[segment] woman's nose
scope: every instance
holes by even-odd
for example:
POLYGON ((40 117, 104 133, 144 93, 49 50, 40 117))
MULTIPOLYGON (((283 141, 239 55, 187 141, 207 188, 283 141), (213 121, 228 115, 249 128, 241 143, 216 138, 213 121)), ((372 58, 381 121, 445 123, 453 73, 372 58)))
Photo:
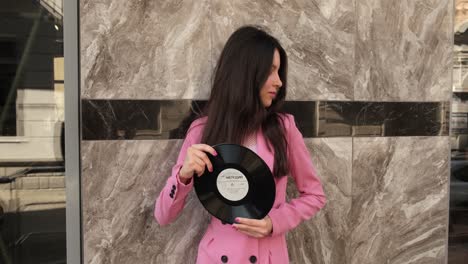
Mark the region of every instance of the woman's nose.
POLYGON ((282 87, 282 82, 280 76, 279 78, 279 74, 276 74, 275 83, 275 84, 277 87, 278 88, 282 87))

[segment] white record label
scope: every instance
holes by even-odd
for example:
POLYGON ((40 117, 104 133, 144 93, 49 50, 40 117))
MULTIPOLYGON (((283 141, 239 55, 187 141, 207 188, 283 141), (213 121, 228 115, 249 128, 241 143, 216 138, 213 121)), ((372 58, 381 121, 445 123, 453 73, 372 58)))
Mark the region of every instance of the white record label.
POLYGON ((244 174, 238 170, 232 168, 228 168, 221 171, 216 180, 217 188, 221 195, 228 200, 233 201, 238 201, 243 199, 247 195, 249 188, 248 180, 244 174))

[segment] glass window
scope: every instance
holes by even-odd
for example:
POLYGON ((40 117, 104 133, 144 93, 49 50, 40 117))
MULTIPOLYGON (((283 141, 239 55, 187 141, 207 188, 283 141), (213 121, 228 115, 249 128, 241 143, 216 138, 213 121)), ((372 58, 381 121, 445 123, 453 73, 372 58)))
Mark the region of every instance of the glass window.
POLYGON ((449 230, 448 263, 465 263, 468 256, 468 30, 468 1, 464 0, 456 0, 454 48, 453 83, 453 93, 451 123, 451 166, 450 189, 449 230))
POLYGON ((0 5, 0 263, 66 263, 65 192, 64 151, 64 85, 62 0, 1 0, 0 5))

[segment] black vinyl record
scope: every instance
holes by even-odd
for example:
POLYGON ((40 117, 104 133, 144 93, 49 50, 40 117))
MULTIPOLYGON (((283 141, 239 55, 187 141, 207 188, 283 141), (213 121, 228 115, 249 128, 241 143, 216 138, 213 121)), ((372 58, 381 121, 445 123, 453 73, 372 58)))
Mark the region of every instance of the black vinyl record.
POLYGON ((262 219, 268 214, 272 207, 275 199, 276 188, 274 179, 270 170, 266 163, 254 152, 248 148, 235 144, 219 144, 212 147, 217 151, 218 155, 214 156, 208 153, 207 154, 213 165, 213 172, 209 172, 206 168, 204 174, 199 177, 194 176, 194 187, 197 195, 202 204, 209 213, 219 219, 223 222, 233 224, 236 217, 241 217, 255 219, 262 219))

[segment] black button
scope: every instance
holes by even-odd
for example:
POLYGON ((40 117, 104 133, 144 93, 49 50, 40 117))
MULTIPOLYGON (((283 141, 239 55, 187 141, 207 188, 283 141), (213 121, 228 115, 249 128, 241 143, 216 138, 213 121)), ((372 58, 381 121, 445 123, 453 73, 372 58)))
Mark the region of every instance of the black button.
POLYGON ((228 257, 224 255, 221 257, 221 261, 224 263, 227 263, 228 261, 228 257))
POLYGON ((174 185, 172 185, 172 190, 175 190, 176 188, 176 186, 174 185))
POLYGON ((171 190, 171 194, 174 194, 175 193, 174 190, 171 190))
POLYGON ((174 198, 174 194, 172 192, 169 196, 172 198, 174 198))
POLYGON ((257 261, 257 260, 256 256, 252 256, 254 255, 250 256, 249 261, 252 263, 256 263, 257 261))

